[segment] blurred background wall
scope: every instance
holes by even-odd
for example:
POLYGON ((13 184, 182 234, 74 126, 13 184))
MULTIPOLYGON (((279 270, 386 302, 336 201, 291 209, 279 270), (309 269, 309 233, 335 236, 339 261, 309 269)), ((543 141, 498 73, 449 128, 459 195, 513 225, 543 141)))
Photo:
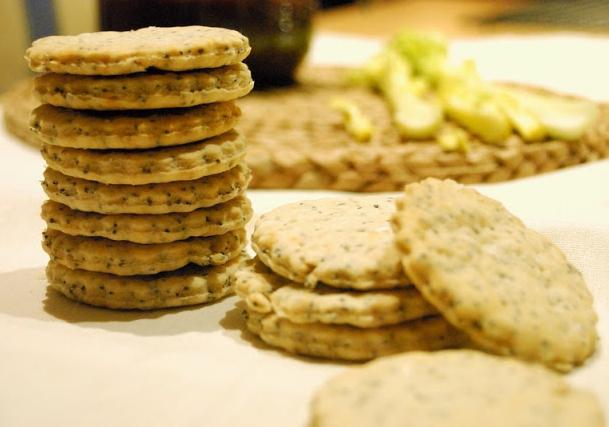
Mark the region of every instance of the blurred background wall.
POLYGON ((98 15, 97 0, 0 0, 0 36, 3 41, 0 45, 0 91, 4 91, 14 82, 28 75, 28 71, 23 58, 25 49, 30 45, 32 39, 52 33, 63 34, 77 34, 81 32, 94 31, 98 28, 98 15))

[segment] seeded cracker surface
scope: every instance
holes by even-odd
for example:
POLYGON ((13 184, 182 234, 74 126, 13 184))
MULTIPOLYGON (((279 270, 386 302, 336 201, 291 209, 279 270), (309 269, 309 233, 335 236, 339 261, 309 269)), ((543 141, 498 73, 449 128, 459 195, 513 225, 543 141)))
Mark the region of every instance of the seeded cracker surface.
POLYGON ((190 264, 178 270, 152 275, 122 276, 83 270, 73 270, 53 261, 49 262, 46 272, 50 287, 60 292, 69 298, 92 305, 116 309, 140 309, 144 310, 214 302, 232 293, 232 277, 243 257, 237 257, 222 265, 202 267, 190 264))
POLYGON ((331 199, 299 202, 282 206, 261 216, 256 225, 252 238, 252 246, 261 261, 276 273, 311 288, 320 282, 330 286, 363 290, 409 286, 409 282, 402 270, 399 253, 388 221, 395 208, 394 199, 383 197, 361 197, 357 198, 331 199))
POLYGON ((109 184, 127 184, 134 185, 180 181, 188 181, 227 171, 238 165, 245 155, 246 141, 235 131, 230 131, 219 136, 189 144, 172 147, 155 148, 144 150, 117 151, 113 150, 90 150, 60 147, 44 144, 41 151, 43 156, 49 167, 66 175, 109 184))
POLYGON ((602 427, 604 423, 599 403, 591 393, 570 387, 561 376, 540 366, 468 350, 428 353, 413 353, 386 358, 346 371, 332 379, 319 389, 312 403, 311 427, 367 427, 372 426, 395 427, 411 426, 426 427, 602 427))
POLYGON ((151 215, 119 214, 109 215, 74 210, 62 204, 48 200, 42 205, 42 217, 46 222, 49 229, 57 230, 70 235, 81 236, 103 237, 113 240, 123 240, 143 244, 172 242, 193 237, 202 237, 222 234, 244 227, 251 218, 253 214, 250 202, 245 196, 238 196, 227 202, 185 213, 174 213, 151 215))
POLYGON ((398 208, 393 220, 405 270, 421 293, 454 325, 465 332, 480 346, 490 351, 540 362, 559 370, 568 370, 581 363, 594 351, 597 338, 595 327, 597 318, 592 306, 592 298, 579 271, 569 263, 562 252, 546 238, 528 228, 499 203, 481 195, 474 190, 448 180, 427 179, 419 183, 408 185, 397 204, 398 208))
POLYGON ((122 241, 115 241, 103 238, 68 235, 55 230, 47 230, 43 237, 43 248, 50 255, 51 259, 69 268, 110 273, 122 276, 144 274, 151 274, 178 269, 190 263, 203 266, 210 265, 220 265, 239 255, 246 243, 245 229, 239 229, 222 235, 206 237, 195 237, 185 240, 167 243, 153 244, 140 244, 122 241))
POLYGON ((248 94, 253 88, 251 73, 245 64, 241 63, 220 68, 192 70, 179 73, 159 71, 118 76, 83 76, 51 73, 38 76, 35 80, 35 90, 41 101, 57 106, 78 109, 105 110, 130 110, 189 107, 197 105, 234 100, 248 94))
POLYGON ((240 110, 233 101, 228 101, 186 108, 161 110, 144 110, 124 112, 101 112, 69 109, 43 104, 32 112, 30 124, 34 134, 48 144, 65 147, 89 149, 142 149, 185 144, 225 133, 235 126, 241 114, 240 110))
POLYGON ((146 71, 150 68, 178 71, 200 68, 213 68, 237 63, 243 60, 250 52, 248 39, 236 31, 220 28, 196 26, 164 28, 150 27, 128 32, 106 32, 88 33, 72 36, 51 36, 36 40, 26 53, 26 59, 32 71, 93 75, 107 75, 126 74, 146 71))
POLYGON ((204 177, 197 180, 143 185, 110 185, 77 178, 69 177, 47 167, 44 173, 43 189, 51 200, 64 204, 76 210, 109 214, 162 214, 178 212, 190 212, 197 209, 211 206, 228 201, 244 192, 251 177, 251 173, 246 166, 239 164, 235 168, 223 173, 204 177))
POLYGON ((313 289, 307 289, 296 283, 275 274, 258 260, 254 259, 246 262, 242 268, 235 275, 235 292, 244 301, 250 311, 265 314, 273 312, 279 317, 295 323, 308 323, 347 324, 363 328, 385 326, 437 314, 436 309, 426 301, 414 287, 392 290, 367 291, 363 292, 342 290, 321 285, 313 289))
POLYGON ((293 353, 317 357, 355 361, 360 361, 407 351, 423 350, 428 351, 457 347, 465 342, 464 335, 439 316, 425 318, 388 326, 373 328, 358 328, 346 325, 331 325, 319 323, 298 324, 271 314, 264 315, 248 311, 247 327, 253 333, 259 336, 266 343, 293 353))

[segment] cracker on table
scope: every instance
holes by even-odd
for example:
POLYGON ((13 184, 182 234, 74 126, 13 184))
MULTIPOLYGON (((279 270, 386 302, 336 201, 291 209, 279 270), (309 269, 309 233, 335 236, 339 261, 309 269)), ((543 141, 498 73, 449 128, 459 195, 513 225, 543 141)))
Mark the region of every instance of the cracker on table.
POLYGON ((594 351, 597 338, 595 327, 597 318, 592 305, 592 298, 580 273, 557 247, 546 238, 527 227, 498 202, 482 195, 474 190, 449 180, 426 179, 420 183, 407 185, 402 197, 398 199, 398 208, 393 220, 405 270, 417 288, 452 324, 466 332, 478 345, 490 351, 540 362, 560 370, 568 370, 581 363, 594 351))
POLYGON ((173 242, 193 237, 203 237, 221 234, 244 227, 254 214, 250 202, 245 196, 238 196, 233 199, 220 204, 183 213, 172 213, 151 215, 141 214, 103 214, 74 210, 63 204, 48 200, 42 205, 42 217, 46 222, 49 229, 57 230, 69 235, 80 236, 102 237, 114 240, 121 240, 144 244, 173 242))
POLYGON ((246 144, 244 138, 232 130, 218 136, 184 145, 137 150, 92 150, 60 147, 43 143, 41 152, 48 166, 53 169, 69 176, 110 184, 122 184, 137 185, 178 181, 188 181, 224 172, 238 165, 245 155, 246 144))
POLYGON ((219 68, 187 71, 179 73, 158 71, 121 76, 83 76, 51 73, 38 76, 35 80, 35 91, 42 102, 61 107, 76 109, 105 110, 131 110, 190 107, 198 105, 233 100, 244 96, 252 90, 253 84, 250 71, 245 64, 240 63, 219 68))
POLYGON ((150 27, 124 32, 109 31, 63 36, 50 36, 36 40, 26 52, 26 59, 32 71, 93 75, 110 75, 136 73, 146 71, 151 68, 176 71, 204 68, 214 68, 240 62, 250 53, 249 40, 237 31, 221 28, 195 26, 185 27, 150 27))
POLYGON ((225 133, 234 127, 241 115, 239 107, 232 101, 226 101, 187 108, 158 110, 138 110, 123 112, 108 111, 102 112, 70 109, 44 104, 33 110, 29 124, 34 134, 47 144, 65 147, 88 149, 141 149, 184 144, 216 136, 225 133))
POLYGON ((600 427, 604 425, 602 412, 597 399, 589 392, 573 388, 559 375, 540 366, 469 350, 449 350, 429 353, 418 352, 384 358, 356 368, 349 369, 330 380, 319 389, 313 399, 311 407, 311 427, 364 427, 381 425, 385 427, 419 426, 432 427, 512 427, 516 426, 545 427, 600 427))
POLYGON ((246 235, 244 229, 233 230, 221 235, 205 237, 195 237, 179 241, 154 244, 141 244, 123 241, 116 241, 98 237, 72 236, 49 228, 43 235, 43 248, 53 260, 71 269, 79 269, 109 273, 122 276, 155 274, 160 272, 178 269, 190 263, 202 266, 223 264, 239 255, 246 244, 246 235))
POLYGON ((387 197, 351 197, 297 202, 279 207, 265 214, 257 221, 252 240, 252 246, 261 261, 276 273, 307 286, 314 286, 319 282, 330 286, 363 290, 409 286, 409 281, 403 272, 400 260, 400 254, 395 244, 389 221, 391 215, 395 209, 394 199, 387 197))
POLYGON ((115 309, 134 309, 145 310, 174 307, 214 302, 233 293, 232 276, 243 258, 237 257, 224 264, 203 267, 191 264, 177 270, 150 275, 123 276, 77 269, 73 270, 51 260, 45 270, 49 286, 71 299, 92 305, 115 309))
POLYGON ((439 316, 429 317, 393 325, 374 328, 359 328, 347 325, 333 325, 318 323, 299 324, 279 317, 275 314, 263 314, 247 311, 247 328, 271 346, 278 347, 291 353, 339 360, 360 361, 402 352, 420 350, 429 351, 457 347, 465 343, 466 339, 464 335, 439 316))
POLYGON ((221 174, 207 176, 197 180, 143 185, 110 185, 68 176, 49 168, 45 170, 42 185, 44 190, 50 199, 76 210, 106 214, 162 214, 180 212, 191 212, 197 209, 211 206, 231 200, 244 192, 251 178, 251 173, 247 167, 239 163, 237 166, 221 174))
POLYGON ((295 323, 307 323, 346 324, 362 328, 386 326, 437 314, 437 310, 426 301, 414 287, 389 290, 349 291, 321 285, 312 290, 274 273, 257 259, 246 261, 235 275, 235 291, 240 298, 244 300, 250 311, 266 314, 271 313, 295 323))

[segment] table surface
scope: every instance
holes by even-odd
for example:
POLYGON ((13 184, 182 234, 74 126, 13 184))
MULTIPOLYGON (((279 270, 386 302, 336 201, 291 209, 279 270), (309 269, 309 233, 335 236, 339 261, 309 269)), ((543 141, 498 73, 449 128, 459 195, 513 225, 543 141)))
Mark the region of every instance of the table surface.
MULTIPOLYGON (((349 365, 291 356, 265 346, 245 331, 235 296, 213 305, 139 313, 103 310, 72 302, 45 288, 44 267, 47 258, 40 247, 40 234, 44 225, 38 214, 44 196, 39 184, 44 165, 38 153, 0 130, 0 383, 0 425, 4 427, 32 425, 61 426, 156 425, 255 426, 306 426, 310 398, 317 386, 349 365)), ((566 377, 574 384, 594 390, 609 415, 609 353, 605 344, 609 341, 609 221, 609 159, 543 175, 506 183, 476 186, 484 193, 498 199, 528 224, 554 240, 582 272, 594 296, 600 337, 599 348, 592 360, 566 377)), ((603 84, 608 65, 603 61, 609 40, 564 35, 548 38, 494 38, 456 42, 452 54, 458 57, 470 56, 477 59, 485 76, 545 84, 553 88, 609 100, 609 94, 603 84), (564 63, 564 52, 568 50, 578 57, 578 69, 564 63), (524 65, 519 58, 528 57, 524 65)), ((356 63, 379 47, 375 41, 328 34, 316 39, 310 61, 356 63)), ((298 200, 342 195, 320 191, 250 191, 249 196, 258 215, 280 204, 298 200)))

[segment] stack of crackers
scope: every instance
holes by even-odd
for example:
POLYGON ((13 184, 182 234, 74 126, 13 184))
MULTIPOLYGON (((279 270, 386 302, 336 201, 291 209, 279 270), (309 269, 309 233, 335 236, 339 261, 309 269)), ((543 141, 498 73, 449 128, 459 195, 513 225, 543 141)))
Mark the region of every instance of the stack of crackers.
POLYGON ((244 226, 252 215, 250 204, 243 194, 250 180, 250 172, 243 163, 245 140, 233 129, 242 113, 233 101, 249 93, 254 85, 249 70, 242 60, 251 52, 248 40, 238 32, 224 29, 195 26, 170 28, 147 28, 129 32, 106 32, 44 38, 36 41, 26 54, 31 70, 44 73, 35 79, 35 91, 43 104, 32 112, 31 128, 42 142, 42 153, 48 167, 44 173, 43 187, 49 198, 43 205, 42 216, 48 225, 42 246, 51 257, 46 271, 50 286, 72 299, 109 308, 149 309, 211 302, 232 292, 231 273, 236 268, 246 241, 244 226))
POLYGON ((245 301, 249 329, 268 343, 294 353, 346 360, 363 360, 405 351, 470 346, 492 353, 538 362, 560 371, 567 371, 584 362, 595 350, 597 338, 592 298, 580 273, 567 260, 563 253, 547 239, 527 227, 499 203, 453 181, 430 179, 408 185, 400 198, 362 197, 305 201, 280 207, 262 216, 256 225, 251 243, 258 257, 235 275, 236 293, 245 301))

